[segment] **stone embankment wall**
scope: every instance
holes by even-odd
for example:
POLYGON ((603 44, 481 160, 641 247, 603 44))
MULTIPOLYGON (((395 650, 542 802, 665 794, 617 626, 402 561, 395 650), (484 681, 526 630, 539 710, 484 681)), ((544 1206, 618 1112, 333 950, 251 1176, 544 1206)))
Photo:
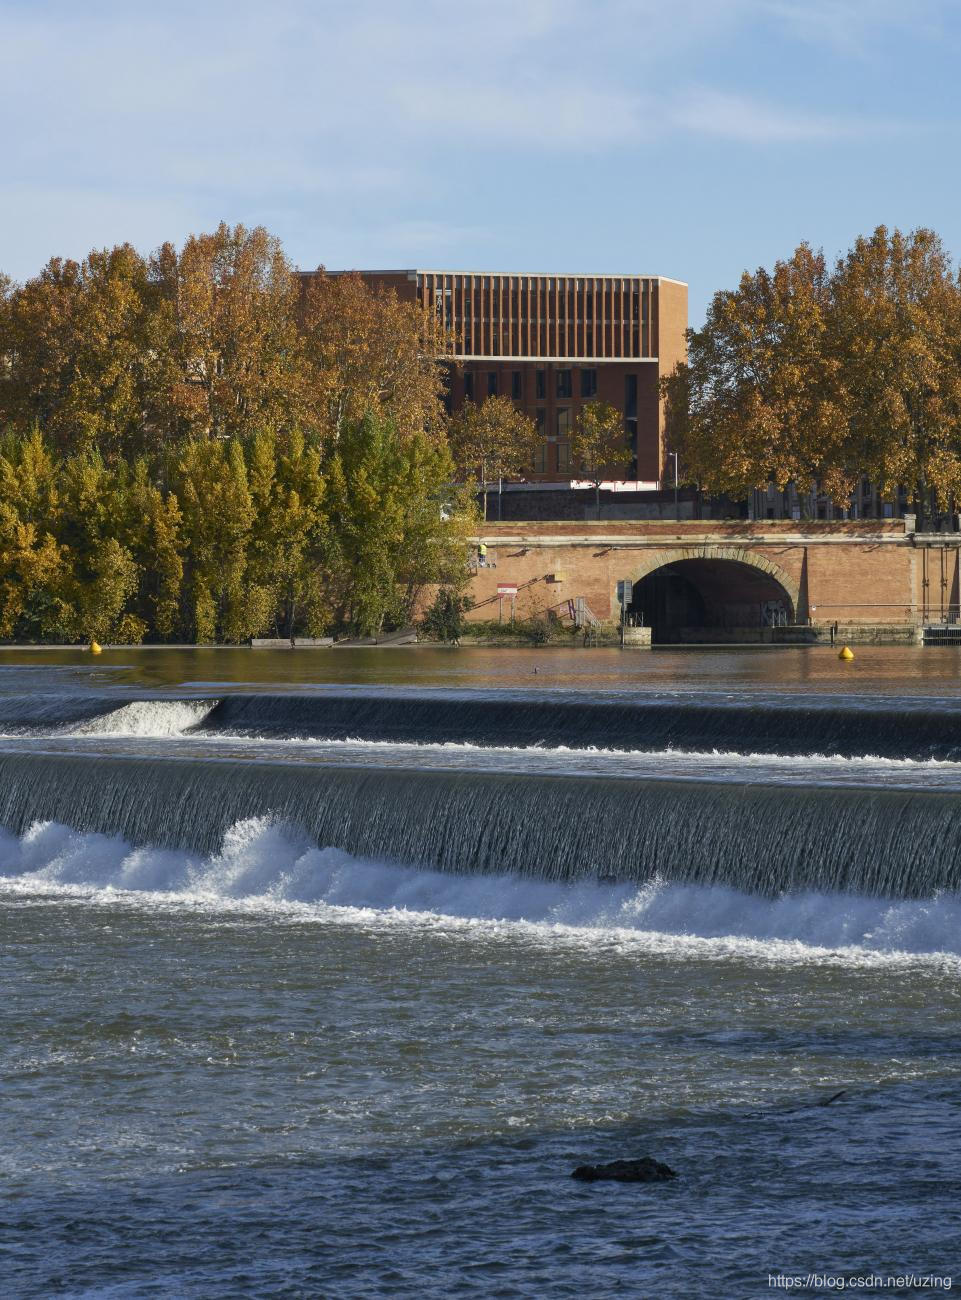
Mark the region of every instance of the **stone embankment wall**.
POLYGON ((721 562, 734 561, 776 581, 789 596, 795 626, 825 626, 835 622, 871 637, 871 629, 885 627, 902 639, 923 623, 955 621, 959 618, 958 534, 919 536, 907 520, 820 523, 684 521, 510 522, 484 524, 480 540, 487 545, 487 566, 478 568, 472 583, 475 620, 498 617, 497 584, 517 585, 516 612, 520 618, 554 608, 563 613, 568 602, 582 596, 595 616, 605 623, 619 617, 616 593, 618 579, 637 581, 665 566, 690 558, 711 562, 700 569, 700 584, 730 588, 721 596, 736 602, 739 569, 721 562))

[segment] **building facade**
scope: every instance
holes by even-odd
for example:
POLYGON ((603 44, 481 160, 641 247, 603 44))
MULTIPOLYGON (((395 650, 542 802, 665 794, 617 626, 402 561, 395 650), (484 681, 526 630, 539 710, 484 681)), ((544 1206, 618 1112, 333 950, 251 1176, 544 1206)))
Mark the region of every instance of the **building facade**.
POLYGON ((479 402, 492 395, 505 395, 534 420, 543 435, 528 478, 547 482, 569 482, 576 477, 571 461, 570 434, 585 400, 609 402, 623 412, 633 456, 627 477, 653 485, 663 478, 669 449, 664 444, 661 381, 686 354, 687 284, 662 277, 507 274, 412 270, 360 271, 371 284, 394 290, 400 299, 419 303, 450 330, 455 342, 450 381, 451 410, 456 411, 468 400, 479 402))

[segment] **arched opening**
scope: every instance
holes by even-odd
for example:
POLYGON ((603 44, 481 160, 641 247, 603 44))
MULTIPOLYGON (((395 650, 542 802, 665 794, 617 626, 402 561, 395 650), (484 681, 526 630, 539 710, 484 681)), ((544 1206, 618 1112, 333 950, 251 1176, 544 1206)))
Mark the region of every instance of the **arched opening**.
POLYGON ((634 583, 633 600, 627 611, 629 621, 652 627, 652 638, 655 643, 719 641, 737 642, 765 639, 765 630, 795 622, 795 602, 785 585, 767 569, 743 560, 707 556, 696 558, 681 558, 661 564, 634 583))

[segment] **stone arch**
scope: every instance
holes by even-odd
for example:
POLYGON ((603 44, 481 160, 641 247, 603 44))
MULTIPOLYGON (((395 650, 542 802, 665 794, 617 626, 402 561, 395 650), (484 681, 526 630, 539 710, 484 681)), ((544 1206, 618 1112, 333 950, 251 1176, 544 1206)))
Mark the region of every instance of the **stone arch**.
POLYGON ((677 639, 680 627, 712 627, 723 638, 739 636, 733 629, 761 625, 772 608, 792 623, 797 619, 801 600, 800 585, 775 561, 747 546, 713 543, 658 548, 647 553, 632 565, 635 596, 631 609, 650 619, 657 638, 677 639))

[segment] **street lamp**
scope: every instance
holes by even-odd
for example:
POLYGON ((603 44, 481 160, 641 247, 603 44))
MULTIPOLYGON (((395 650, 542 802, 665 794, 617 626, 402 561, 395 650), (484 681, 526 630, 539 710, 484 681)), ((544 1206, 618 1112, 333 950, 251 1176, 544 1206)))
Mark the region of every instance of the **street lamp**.
POLYGON ((679 520, 679 482, 678 453, 676 452, 668 452, 668 458, 673 458, 674 462, 674 516, 675 520, 679 520))

